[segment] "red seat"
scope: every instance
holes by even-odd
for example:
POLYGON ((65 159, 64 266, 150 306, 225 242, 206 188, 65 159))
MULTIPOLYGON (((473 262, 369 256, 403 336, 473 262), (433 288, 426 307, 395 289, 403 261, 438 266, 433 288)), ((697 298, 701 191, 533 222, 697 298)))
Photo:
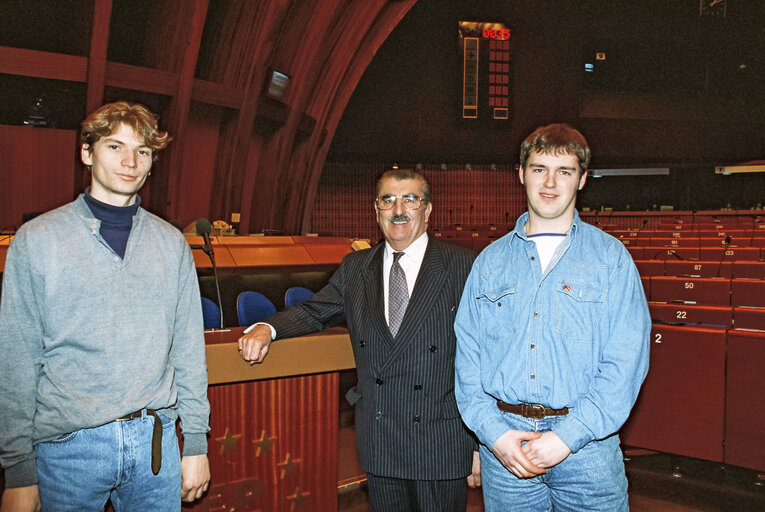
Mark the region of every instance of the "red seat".
POLYGON ((651 292, 651 278, 648 276, 641 276, 641 283, 643 287, 646 299, 647 297, 648 299, 651 295, 650 290, 651 292))
POLYGON ((728 331, 727 369, 727 385, 725 419, 725 443, 724 462, 730 464, 765 472, 765 444, 762 440, 765 429, 765 395, 762 391, 765 387, 765 332, 759 333, 743 331, 736 329, 728 331))
POLYGON ((679 238, 650 237, 650 246, 661 247, 686 247, 699 248, 699 242, 697 238, 687 237, 679 238))
POLYGON ((459 246, 469 249, 473 250, 473 243, 472 238, 452 238, 444 240, 448 243, 459 246))
POLYGON ((637 246, 641 245, 638 239, 634 238, 621 238, 619 239, 626 247, 634 246, 638 245, 637 246))
POLYGON ((664 303, 650 302, 649 307, 652 320, 656 322, 672 324, 697 324, 712 325, 727 328, 731 328, 733 324, 733 309, 729 306, 705 306, 678 304, 668 304, 664 303))
POLYGON ((680 302, 693 304, 714 305, 726 306, 731 304, 730 297, 731 280, 722 278, 671 277, 667 276, 651 277, 651 301, 658 302, 680 302))
POLYGON ((482 237, 472 237, 472 248, 476 253, 481 251, 494 241, 498 239, 496 238, 482 237))
POLYGON ((646 276, 659 276, 664 275, 665 271, 665 261, 659 260, 633 260, 636 266, 640 275, 645 277, 646 276))
POLYGON ((643 257, 640 259, 656 259, 667 260, 671 259, 688 260, 699 260, 699 249, 690 247, 664 247, 648 246, 643 248, 643 257))
POLYGON ((734 261, 732 264, 732 277, 738 278, 765 279, 765 261, 734 261))
POLYGON ((761 307, 742 306, 734 308, 734 319, 736 329, 754 330, 765 331, 765 308, 761 307))
POLYGON ((731 246, 727 248, 723 247, 701 247, 699 250, 699 259, 706 260, 724 261, 743 260, 760 260, 760 248, 754 247, 735 247, 731 246))
POLYGON ((632 256, 633 260, 639 259, 643 259, 643 254, 644 250, 642 247, 632 246, 627 246, 627 249, 631 256, 632 256))
POLYGON ((664 263, 664 273, 668 276, 682 276, 713 277, 723 277, 728 278, 732 277, 732 269, 733 263, 729 261, 725 262, 711 261, 666 260, 664 263))
POLYGON ((731 279, 731 304, 734 306, 756 306, 765 307, 765 280, 757 279, 731 279))
POLYGON ((627 422, 621 431, 622 440, 625 445, 721 462, 723 454, 723 420, 724 408, 726 331, 722 329, 702 327, 674 326, 654 324, 651 335, 650 368, 635 406, 627 422))

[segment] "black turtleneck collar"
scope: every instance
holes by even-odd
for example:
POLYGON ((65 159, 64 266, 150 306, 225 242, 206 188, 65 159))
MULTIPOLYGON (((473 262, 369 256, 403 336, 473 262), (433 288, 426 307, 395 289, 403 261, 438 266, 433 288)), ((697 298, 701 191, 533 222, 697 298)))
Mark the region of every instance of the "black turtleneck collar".
POLYGON ((124 257, 127 242, 133 222, 133 218, 137 212, 140 205, 140 196, 136 196, 136 201, 133 205, 123 207, 111 205, 100 201, 94 198, 90 194, 90 188, 85 190, 84 199, 94 216, 101 221, 100 234, 113 250, 122 258, 124 257))

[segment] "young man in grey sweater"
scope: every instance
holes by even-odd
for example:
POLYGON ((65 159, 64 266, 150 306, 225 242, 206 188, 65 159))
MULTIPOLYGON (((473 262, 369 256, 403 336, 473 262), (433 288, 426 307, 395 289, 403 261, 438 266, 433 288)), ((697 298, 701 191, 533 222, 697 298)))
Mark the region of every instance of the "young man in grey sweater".
POLYGON ((80 157, 93 174, 90 188, 73 202, 28 222, 17 232, 7 254, 0 306, 0 459, 5 470, 6 485, 0 512, 40 510, 102 512, 108 499, 116 510, 180 511, 181 499, 192 502, 206 491, 210 477, 207 450, 209 410, 201 304, 195 268, 188 244, 177 229, 141 208, 138 191, 148 177, 155 155, 170 142, 167 133, 158 130, 156 116, 141 105, 119 102, 102 106, 82 122, 80 157), (184 443, 181 458, 175 432, 175 421, 180 417, 184 443))

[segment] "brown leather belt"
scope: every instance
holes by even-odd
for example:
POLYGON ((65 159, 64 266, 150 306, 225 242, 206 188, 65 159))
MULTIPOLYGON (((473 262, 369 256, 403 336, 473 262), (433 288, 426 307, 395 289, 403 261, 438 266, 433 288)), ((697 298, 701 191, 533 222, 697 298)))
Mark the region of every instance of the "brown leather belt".
MULTIPOLYGON (((146 409, 146 414, 154 417, 151 453, 152 453, 151 462, 151 468, 154 475, 158 474, 161 468, 161 463, 162 457, 161 453, 162 439, 162 423, 155 410, 150 409, 146 409)), ((114 421, 128 421, 140 418, 143 416, 143 411, 141 410, 126 415, 114 421)))
POLYGON ((567 415, 569 411, 568 406, 561 409, 553 409, 540 404, 533 403, 513 404, 509 404, 497 399, 497 405, 500 410, 522 416, 526 418, 539 419, 550 416, 560 416, 567 415))

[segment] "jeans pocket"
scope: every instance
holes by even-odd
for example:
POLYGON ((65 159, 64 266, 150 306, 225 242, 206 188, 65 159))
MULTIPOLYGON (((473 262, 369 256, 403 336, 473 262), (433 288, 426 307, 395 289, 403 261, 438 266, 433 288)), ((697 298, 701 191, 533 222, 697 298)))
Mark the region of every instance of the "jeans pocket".
POLYGON ((164 414, 157 413, 157 417, 161 422, 163 430, 164 429, 175 428, 176 420, 177 419, 172 419, 167 416, 163 415, 164 414))
POLYGON ((80 432, 79 430, 73 432, 61 435, 59 437, 49 441, 44 442, 46 443, 51 444, 64 444, 73 440, 80 432))

